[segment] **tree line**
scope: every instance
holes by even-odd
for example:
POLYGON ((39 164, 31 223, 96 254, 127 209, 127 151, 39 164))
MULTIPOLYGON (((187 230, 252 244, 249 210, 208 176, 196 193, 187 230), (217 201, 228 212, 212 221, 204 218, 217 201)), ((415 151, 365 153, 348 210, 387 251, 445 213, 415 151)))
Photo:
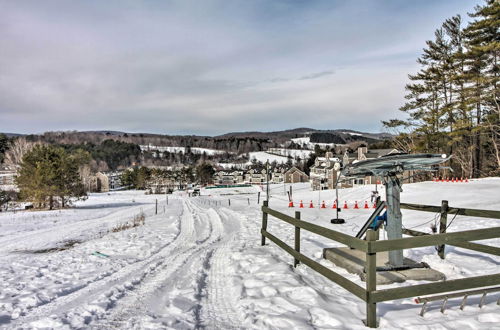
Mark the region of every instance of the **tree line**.
POLYGON ((500 175, 500 121, 499 66, 498 62, 500 55, 500 1, 488 0, 482 5, 476 6, 473 13, 469 14, 471 21, 465 25, 459 14, 448 19, 435 31, 433 40, 428 40, 421 56, 417 59, 420 69, 417 73, 408 75, 411 82, 406 85, 406 103, 399 109, 406 114, 406 119, 394 119, 382 122, 385 127, 396 130, 399 134, 395 140, 396 146, 404 152, 427 152, 452 154, 451 166, 459 176, 470 177, 500 175))

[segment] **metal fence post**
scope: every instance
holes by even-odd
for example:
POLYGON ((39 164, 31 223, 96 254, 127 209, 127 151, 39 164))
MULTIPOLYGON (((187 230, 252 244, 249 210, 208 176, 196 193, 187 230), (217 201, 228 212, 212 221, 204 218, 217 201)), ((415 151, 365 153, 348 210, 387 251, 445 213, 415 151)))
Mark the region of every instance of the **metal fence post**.
MULTIPOLYGON (((376 291, 376 253, 372 253, 366 252, 366 262, 365 266, 366 278, 366 289, 367 293, 366 310, 366 318, 365 325, 371 328, 375 328, 378 326, 377 317, 377 310, 376 303, 372 302, 371 292, 376 291)), ((369 242, 378 240, 378 231, 368 230, 366 236, 366 240, 369 242)))
MULTIPOLYGON (((447 223, 448 204, 448 200, 443 200, 441 205, 441 209, 440 224, 439 231, 442 235, 442 233, 446 233, 447 223)), ((438 246, 438 254, 441 259, 445 259, 445 245, 443 244, 438 246)))
MULTIPOLYGON (((295 251, 296 251, 300 253, 300 227, 295 226, 295 251)), ((300 213, 301 212, 297 211, 295 213, 295 218, 298 220, 300 220, 300 213)), ((295 267, 300 263, 298 259, 294 258, 294 267, 295 267)))
MULTIPOLYGON (((263 209, 262 222, 262 230, 267 231, 267 225, 268 215, 263 209)), ((265 237, 263 234, 261 240, 261 245, 264 246, 265 244, 265 237)), ((268 205, 268 201, 263 201, 263 208, 266 207, 267 209, 268 205)))

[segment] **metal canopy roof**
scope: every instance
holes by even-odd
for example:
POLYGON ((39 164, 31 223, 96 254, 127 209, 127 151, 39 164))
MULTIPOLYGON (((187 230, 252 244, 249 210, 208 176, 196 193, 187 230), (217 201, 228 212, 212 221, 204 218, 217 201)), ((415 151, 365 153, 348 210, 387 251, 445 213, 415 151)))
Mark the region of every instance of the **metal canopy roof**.
POLYGON ((431 171, 433 170, 432 166, 440 164, 445 162, 452 157, 445 154, 393 154, 374 159, 363 160, 346 166, 342 171, 342 175, 347 177, 380 176, 384 176, 390 173, 399 173, 405 170, 420 170, 431 171))

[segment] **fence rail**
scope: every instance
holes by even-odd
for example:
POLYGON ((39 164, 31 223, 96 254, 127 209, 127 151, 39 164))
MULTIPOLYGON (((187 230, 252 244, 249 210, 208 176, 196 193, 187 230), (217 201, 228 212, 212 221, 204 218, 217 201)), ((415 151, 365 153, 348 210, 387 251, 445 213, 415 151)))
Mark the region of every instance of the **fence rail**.
POLYGON ((439 234, 429 234, 413 230, 404 230, 404 233, 413 237, 392 240, 378 241, 378 231, 367 230, 366 240, 358 238, 305 221, 300 218, 300 212, 295 212, 295 218, 267 207, 269 202, 265 201, 262 210, 261 244, 265 245, 267 238, 294 257, 294 266, 303 263, 366 302, 366 311, 367 317, 365 323, 368 327, 377 327, 376 313, 376 303, 385 301, 438 293, 449 292, 496 285, 500 285, 500 273, 453 280, 447 280, 438 282, 377 290, 376 285, 376 253, 378 252, 438 245, 438 254, 444 259, 444 248, 445 244, 490 254, 500 255, 500 248, 469 242, 471 241, 495 238, 500 238, 500 227, 446 233, 447 223, 447 213, 496 219, 500 219, 500 211, 457 208, 448 208, 448 201, 443 201, 441 206, 433 206, 413 204, 401 204, 401 208, 419 211, 441 213, 440 229, 439 234), (300 229, 303 229, 366 253, 366 289, 308 257, 300 252, 300 229), (295 227, 295 235, 294 248, 267 231, 268 221, 268 214, 295 227))

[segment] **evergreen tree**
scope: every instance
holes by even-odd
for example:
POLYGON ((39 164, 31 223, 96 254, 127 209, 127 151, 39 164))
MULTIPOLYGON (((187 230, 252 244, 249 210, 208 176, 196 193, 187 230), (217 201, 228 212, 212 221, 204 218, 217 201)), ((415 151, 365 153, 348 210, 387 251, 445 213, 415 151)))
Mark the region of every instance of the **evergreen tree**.
POLYGON ((8 150, 9 144, 9 139, 5 134, 1 133, 0 134, 0 163, 4 162, 3 161, 5 152, 8 150))
POLYGON ((408 119, 383 121, 384 126, 388 128, 397 128, 405 130, 394 140, 399 148, 408 152, 425 152, 448 153, 453 155, 451 166, 463 176, 476 177, 500 173, 500 153, 499 149, 500 116, 498 82, 500 47, 500 2, 488 0, 483 7, 478 5, 470 16, 476 19, 463 29, 461 16, 455 16, 445 21, 440 28, 436 30, 433 40, 427 41, 423 53, 417 60, 421 67, 418 73, 408 76, 412 83, 406 84, 407 102, 399 109, 407 114, 408 119))
POLYGON ((215 171, 211 164, 206 163, 202 163, 196 167, 196 173, 198 180, 200 184, 205 185, 211 183, 213 180, 213 176, 215 173, 215 171))
POLYGON ((61 205, 65 206, 68 200, 73 197, 79 198, 85 196, 82 183, 78 172, 78 168, 80 164, 72 155, 66 153, 64 149, 48 145, 37 145, 32 150, 25 154, 21 163, 16 182, 20 190, 20 195, 22 199, 31 201, 38 207, 46 207, 48 203, 49 209, 53 209, 56 202, 56 197, 59 197, 61 205))

